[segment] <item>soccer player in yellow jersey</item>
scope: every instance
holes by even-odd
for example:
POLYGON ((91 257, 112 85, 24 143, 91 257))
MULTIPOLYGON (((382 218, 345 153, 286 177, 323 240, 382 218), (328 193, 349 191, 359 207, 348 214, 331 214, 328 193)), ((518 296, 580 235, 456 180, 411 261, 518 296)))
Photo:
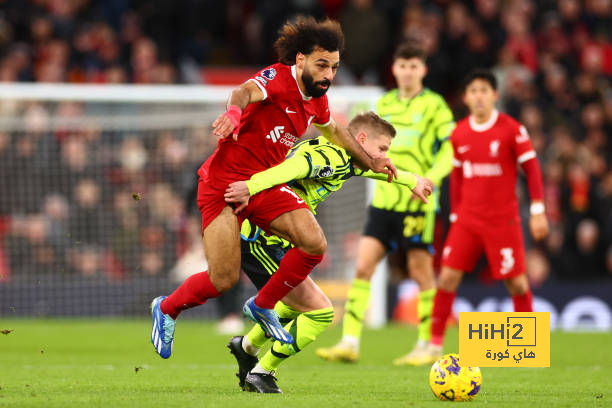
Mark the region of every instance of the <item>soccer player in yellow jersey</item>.
MULTIPOLYGON (((259 361, 256 355, 268 339, 264 330, 256 324, 247 335, 234 337, 227 346, 237 359, 239 384, 244 390, 262 393, 280 393, 274 373, 283 361, 299 352, 312 342, 332 322, 333 312, 331 302, 312 279, 308 278, 292 290, 276 305, 275 310, 286 329, 293 337, 293 343, 286 344, 276 341, 259 361)), ((283 163, 254 175, 247 181, 232 183, 225 194, 226 200, 237 203, 244 203, 252 196, 267 188, 277 186, 294 195, 296 200, 302 200, 314 213, 317 206, 342 186, 344 182, 356 175, 386 180, 386 175, 362 170, 344 148, 333 144, 321 136, 298 143, 289 152, 283 163)), ((277 271, 280 261, 293 245, 278 236, 268 234, 247 220, 241 225, 242 257, 241 267, 259 290, 277 271)), ((385 157, 395 133, 394 127, 371 111, 355 116, 348 125, 349 132, 372 158, 385 157)), ((399 171, 398 177, 392 181, 404 185, 425 202, 433 187, 431 181, 409 172, 399 171)))
MULTIPOLYGON (((417 343, 412 352, 393 361, 397 365, 417 365, 429 341, 435 284, 433 269, 433 237, 438 200, 438 189, 434 191, 427 204, 415 198, 409 189, 397 184, 377 182, 364 233, 360 240, 356 276, 349 291, 343 322, 343 337, 335 347, 317 349, 317 355, 326 360, 352 362, 358 359, 363 320, 369 303, 370 281, 376 266, 389 251, 406 250, 408 275, 419 285, 418 314, 419 322, 417 343)), ((388 157, 392 159, 397 168, 422 175, 439 187, 441 180, 451 172, 453 152, 449 137, 454 125, 453 115, 443 98, 438 94, 423 86, 423 79, 427 72, 425 51, 407 42, 399 46, 395 53, 392 71, 398 87, 388 92, 380 98, 377 104, 377 113, 393 125, 397 133, 391 144, 388 157)))

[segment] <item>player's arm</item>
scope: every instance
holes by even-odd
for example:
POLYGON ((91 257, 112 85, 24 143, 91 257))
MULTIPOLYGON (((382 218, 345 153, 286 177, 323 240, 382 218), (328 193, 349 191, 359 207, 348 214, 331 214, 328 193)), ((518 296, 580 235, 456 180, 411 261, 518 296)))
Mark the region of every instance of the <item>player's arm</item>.
POLYGON ((230 95, 227 105, 227 110, 216 118, 213 124, 213 134, 220 138, 224 138, 233 133, 234 140, 237 140, 237 133, 242 112, 248 104, 259 102, 265 99, 266 95, 260 86, 253 80, 249 80, 233 90, 230 95))
POLYGON ((530 213, 531 214, 529 223, 532 236, 536 241, 543 239, 548 235, 549 228, 547 219, 545 213, 545 208, 543 198, 543 189, 542 174, 536 153, 530 142, 528 134, 525 128, 522 125, 519 130, 519 134, 515 139, 515 150, 518 154, 517 161, 525 173, 527 180, 529 194, 531 202, 530 213))
POLYGON ((453 148, 454 153, 451 162, 453 167, 451 172, 449 185, 450 205, 450 213, 449 220, 452 222, 456 221, 458 208, 461 199, 461 195, 463 176, 462 162, 459 155, 456 150, 451 138, 450 143, 453 148))
POLYGON ((441 105, 436 114, 432 124, 435 138, 440 145, 440 148, 434 157, 432 167, 423 176, 428 178, 437 186, 439 186, 443 178, 447 176, 451 171, 453 167, 452 161, 453 155, 453 149, 450 140, 450 135, 455 125, 451 111, 445 102, 441 101, 441 105))
POLYGON ((389 158, 380 158, 374 159, 367 154, 345 127, 337 125, 333 119, 325 126, 315 125, 326 139, 343 148, 349 153, 355 162, 359 163, 360 167, 373 170, 374 172, 387 174, 387 181, 391 182, 392 178, 397 178, 397 170, 389 158))
POLYGON ((224 197, 226 202, 230 203, 239 204, 234 213, 240 212, 248 203, 250 196, 254 195, 264 190, 293 180, 302 179, 308 177, 311 167, 304 156, 298 154, 286 159, 281 163, 275 166, 255 174, 248 180, 231 183, 226 190, 224 197))
MULTIPOLYGON (((407 187, 425 203, 428 203, 427 197, 433 192, 433 182, 428 179, 406 171, 398 170, 398 177, 392 181, 393 183, 403 185, 407 187)), ((379 180, 388 180, 386 175, 369 170, 361 174, 356 174, 359 176, 379 180)))
POLYGON ((451 170, 449 189, 450 189, 450 221, 453 222, 457 219, 457 212, 461 197, 461 193, 463 178, 462 167, 462 163, 453 156, 452 162, 453 166, 452 172, 451 170))

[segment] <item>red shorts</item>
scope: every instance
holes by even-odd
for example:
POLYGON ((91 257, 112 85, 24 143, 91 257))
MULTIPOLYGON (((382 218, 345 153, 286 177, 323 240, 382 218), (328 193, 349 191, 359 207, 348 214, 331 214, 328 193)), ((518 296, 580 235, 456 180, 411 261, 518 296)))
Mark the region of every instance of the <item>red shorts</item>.
POLYGON ((520 275, 525 272, 525 252, 521 227, 519 223, 505 226, 481 226, 477 228, 458 219, 452 224, 442 252, 442 265, 465 272, 471 272, 484 250, 494 279, 502 280, 520 275))
MULTIPOLYGON (((271 222, 279 216, 290 211, 302 208, 309 208, 307 204, 289 187, 285 183, 263 191, 251 197, 247 206, 238 215, 240 225, 244 219, 248 219, 268 233, 270 233, 269 226, 271 222)), ((202 217, 202 232, 220 213, 229 204, 225 202, 224 195, 226 189, 229 183, 219 183, 215 185, 205 182, 201 177, 199 180, 197 201, 202 217)))

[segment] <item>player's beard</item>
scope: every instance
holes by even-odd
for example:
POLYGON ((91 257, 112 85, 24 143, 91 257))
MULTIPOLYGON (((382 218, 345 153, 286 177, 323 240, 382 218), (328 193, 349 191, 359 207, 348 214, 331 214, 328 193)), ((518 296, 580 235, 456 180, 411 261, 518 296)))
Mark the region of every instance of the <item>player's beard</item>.
POLYGON ((302 75, 302 81, 305 87, 307 95, 317 98, 324 96, 332 83, 327 79, 320 81, 315 82, 314 79, 305 66, 302 75), (321 88, 317 85, 323 85, 327 87, 321 88))

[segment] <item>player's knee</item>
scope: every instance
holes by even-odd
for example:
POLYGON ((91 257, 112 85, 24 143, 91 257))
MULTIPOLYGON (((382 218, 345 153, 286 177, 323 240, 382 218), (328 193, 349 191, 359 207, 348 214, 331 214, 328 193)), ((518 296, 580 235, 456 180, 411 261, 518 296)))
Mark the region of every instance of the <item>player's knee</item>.
POLYGON ((371 278, 373 274, 375 269, 375 265, 371 265, 370 263, 363 262, 359 262, 357 263, 356 272, 356 277, 357 279, 369 281, 371 278))
POLYGON ((317 236, 308 237, 304 239, 300 248, 303 251, 311 255, 324 255, 327 249, 327 242, 325 237, 322 233, 317 236))
POLYGON ((227 270, 223 271, 225 273, 216 273, 212 270, 210 271, 211 275, 211 282, 218 292, 223 293, 227 291, 231 288, 238 282, 239 278, 239 273, 227 270))

